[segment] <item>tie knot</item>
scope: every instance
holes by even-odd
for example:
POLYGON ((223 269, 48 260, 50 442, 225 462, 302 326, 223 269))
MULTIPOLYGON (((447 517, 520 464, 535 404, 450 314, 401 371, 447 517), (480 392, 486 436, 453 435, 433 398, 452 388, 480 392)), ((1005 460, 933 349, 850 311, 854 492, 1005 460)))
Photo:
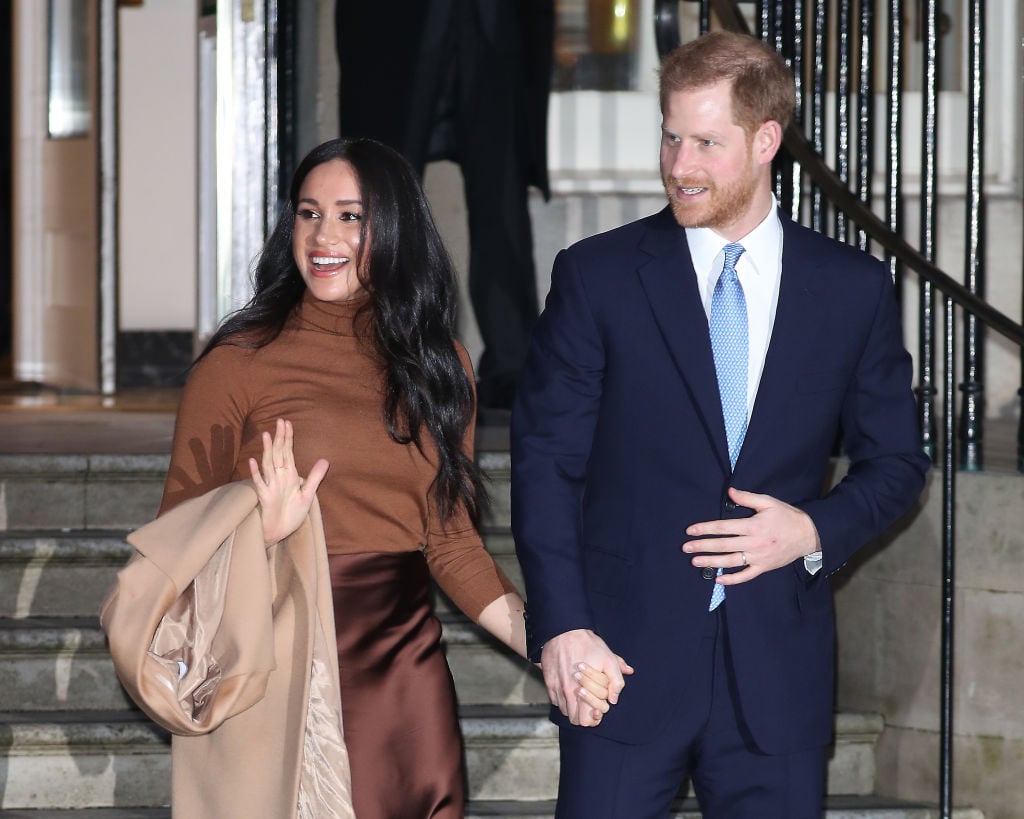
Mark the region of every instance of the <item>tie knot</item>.
POLYGON ((725 260, 723 270, 735 270, 735 266, 739 258, 745 251, 744 247, 738 243, 729 243, 724 248, 725 260))

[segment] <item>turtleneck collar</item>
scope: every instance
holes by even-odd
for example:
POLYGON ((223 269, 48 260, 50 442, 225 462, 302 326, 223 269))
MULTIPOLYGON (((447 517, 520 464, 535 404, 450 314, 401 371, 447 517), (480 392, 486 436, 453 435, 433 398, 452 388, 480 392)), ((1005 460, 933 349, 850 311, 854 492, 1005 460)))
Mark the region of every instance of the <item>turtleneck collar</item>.
POLYGON ((327 302, 316 299, 307 289, 296 309, 295 315, 299 326, 305 328, 336 335, 351 336, 368 336, 371 314, 369 310, 360 315, 356 326, 357 313, 369 302, 369 296, 364 290, 351 299, 343 302, 327 302))

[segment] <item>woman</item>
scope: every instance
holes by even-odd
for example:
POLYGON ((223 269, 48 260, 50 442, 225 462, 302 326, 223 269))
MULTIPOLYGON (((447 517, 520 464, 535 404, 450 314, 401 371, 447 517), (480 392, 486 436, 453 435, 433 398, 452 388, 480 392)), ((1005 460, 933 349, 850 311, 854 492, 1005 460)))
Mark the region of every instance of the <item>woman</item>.
MULTIPOLYGON (((295 529, 316 492, 322 510, 334 598, 345 735, 351 761, 355 811, 359 818, 462 817, 464 796, 459 734, 451 678, 440 647, 440 625, 433 615, 428 583, 431 575, 468 616, 522 655, 526 655, 521 597, 484 549, 477 530, 484 493, 472 455, 474 398, 469 357, 453 337, 456 296, 453 272, 415 174, 397 152, 371 140, 334 140, 316 147, 299 165, 278 223, 258 259, 253 300, 223 323, 199 358, 182 397, 161 511, 227 482, 251 476, 259 493, 266 542, 275 542, 295 529)), ((580 696, 597 717, 607 709, 605 678, 584 676, 580 696)))

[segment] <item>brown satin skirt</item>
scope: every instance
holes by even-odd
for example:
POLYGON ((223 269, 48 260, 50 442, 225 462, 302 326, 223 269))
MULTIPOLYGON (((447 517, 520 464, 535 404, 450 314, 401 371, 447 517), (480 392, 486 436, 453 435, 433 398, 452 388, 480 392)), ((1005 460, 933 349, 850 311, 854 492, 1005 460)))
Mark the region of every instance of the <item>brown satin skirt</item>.
POLYGON ((452 678, 440 645, 441 627, 434 614, 430 593, 430 575, 422 553, 381 553, 329 556, 338 649, 344 732, 350 758, 354 807, 357 819, 463 819, 464 791, 460 736, 452 678))

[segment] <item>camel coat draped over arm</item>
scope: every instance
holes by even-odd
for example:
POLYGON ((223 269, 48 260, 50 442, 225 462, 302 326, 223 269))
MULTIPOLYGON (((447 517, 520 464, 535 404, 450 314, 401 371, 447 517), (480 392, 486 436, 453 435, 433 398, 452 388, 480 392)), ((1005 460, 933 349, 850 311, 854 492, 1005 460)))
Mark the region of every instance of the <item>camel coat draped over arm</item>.
POLYGON ((343 738, 332 598, 319 508, 315 501, 304 524, 287 539, 268 548, 264 543, 257 498, 250 481, 225 485, 178 506, 127 537, 137 552, 121 572, 100 613, 119 678, 136 703, 154 720, 172 733, 172 806, 175 816, 191 819, 353 817, 348 758, 343 738))

